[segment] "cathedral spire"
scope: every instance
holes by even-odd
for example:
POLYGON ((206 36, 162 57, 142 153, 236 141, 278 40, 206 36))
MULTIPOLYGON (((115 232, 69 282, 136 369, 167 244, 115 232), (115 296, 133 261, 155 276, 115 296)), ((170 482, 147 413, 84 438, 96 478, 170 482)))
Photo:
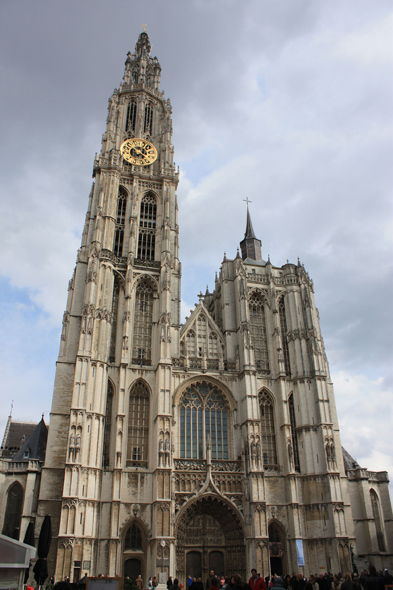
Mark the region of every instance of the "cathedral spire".
POLYGON ((161 68, 156 56, 153 59, 150 55, 151 50, 151 46, 148 35, 144 30, 140 34, 135 46, 135 53, 128 52, 125 68, 122 91, 127 90, 127 85, 132 85, 131 88, 133 90, 142 88, 142 86, 150 92, 159 91, 161 68))
POLYGON ((247 214, 246 229, 245 233, 244 238, 240 243, 241 251, 243 260, 250 259, 248 260, 260 261, 262 260, 261 251, 261 240, 257 239, 254 231, 249 210, 249 202, 248 198, 245 200, 247 204, 247 214))

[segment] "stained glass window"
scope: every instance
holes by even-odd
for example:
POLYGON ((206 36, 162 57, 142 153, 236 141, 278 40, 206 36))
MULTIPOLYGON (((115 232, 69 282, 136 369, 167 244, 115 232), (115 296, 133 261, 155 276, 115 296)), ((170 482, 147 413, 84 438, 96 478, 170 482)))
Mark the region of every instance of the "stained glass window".
POLYGON ((180 401, 180 458, 203 459, 206 455, 205 449, 208 439, 211 444, 212 459, 228 459, 228 403, 224 395, 213 385, 205 382, 193 384, 186 389, 180 401))
POLYGON ((379 551, 386 551, 386 547, 385 538, 382 521, 381 514, 380 504, 379 499, 375 491, 376 490, 371 489, 370 492, 371 501, 373 514, 376 530, 378 547, 379 551))
POLYGON ((251 333, 253 338, 254 353, 256 366, 257 370, 263 374, 270 374, 269 364, 268 349, 266 326, 264 304, 263 306, 263 301, 259 294, 254 294, 250 299, 249 304, 251 333))
POLYGON ((296 471, 300 472, 299 452, 298 447, 298 442, 296 428, 296 421, 295 416, 294 405, 293 394, 291 394, 288 399, 289 412, 291 425, 292 434, 293 454, 294 466, 296 471))
POLYGON ((108 379, 107 400, 106 408, 105 425, 104 435, 103 456, 103 461, 104 467, 108 467, 110 463, 110 439, 111 429, 112 413, 113 391, 113 387, 112 382, 108 379))
POLYGON ((153 290, 150 284, 147 280, 142 280, 138 285, 136 291, 135 308, 134 325, 133 348, 132 362, 135 364, 147 365, 151 365, 151 349, 152 327, 153 299, 153 290))
POLYGON ((142 198, 140 212, 138 247, 138 258, 145 260, 154 260, 155 250, 156 212, 157 214, 157 208, 155 200, 153 196, 148 194, 142 198))
POLYGON ((145 113, 144 128, 144 132, 149 134, 150 135, 152 134, 153 114, 153 108, 151 104, 150 103, 145 106, 145 113))
POLYGON ((19 539, 21 517, 22 513, 23 499, 23 487, 16 481, 9 489, 7 499, 2 534, 17 540, 19 539))
POLYGON ((133 524, 127 531, 125 537, 124 550, 142 550, 142 535, 141 531, 137 525, 133 524))
POLYGON ((117 206, 117 213, 115 229, 114 250, 113 249, 115 256, 122 256, 124 234, 124 230, 126 207, 126 195, 124 189, 120 187, 117 206))
MULTIPOLYGON (((135 131, 136 115, 137 107, 136 102, 133 101, 128 104, 127 111, 126 127, 126 131, 130 130, 135 131)), ((134 83, 138 82, 137 81, 137 72, 133 72, 134 75, 135 73, 136 80, 134 80, 134 83)))
POLYGON ((283 353, 286 376, 290 376, 291 375, 289 354, 287 336, 287 327, 285 310, 285 306, 284 297, 282 297, 279 302, 279 311, 281 334, 281 338, 283 349, 283 353))
POLYGON ((277 465, 277 458, 275 432, 274 415, 273 401, 270 395, 265 391, 261 391, 259 397, 262 437, 262 444, 263 462, 264 466, 273 466, 277 465))
POLYGON ((129 402, 128 437, 127 444, 127 465, 136 462, 146 462, 148 459, 148 443, 149 421, 149 393, 147 388, 143 381, 139 380, 132 386, 130 393, 129 402))

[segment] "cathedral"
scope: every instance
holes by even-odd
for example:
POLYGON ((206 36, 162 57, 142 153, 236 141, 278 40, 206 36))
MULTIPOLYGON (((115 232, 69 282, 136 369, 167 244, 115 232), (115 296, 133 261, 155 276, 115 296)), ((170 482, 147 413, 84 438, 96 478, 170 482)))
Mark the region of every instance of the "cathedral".
POLYGON ((297 572, 300 566, 305 573, 343 572, 373 564, 378 568, 393 567, 393 519, 387 473, 365 470, 342 448, 334 396, 314 295, 314 284, 302 264, 288 262, 280 268, 265 260, 247 207, 244 236, 235 259, 223 258, 212 292, 205 291, 183 325, 180 316, 182 266, 180 261, 177 189, 180 176, 173 159, 171 104, 160 89, 160 63, 150 55, 149 37, 144 31, 126 60, 123 81, 110 98, 101 151, 94 158, 92 187, 76 266, 68 286, 49 428, 41 421, 13 454, 7 442, 12 422, 7 427, 0 458, 0 524, 3 533, 22 539, 29 522, 35 522, 37 538, 45 514, 51 515, 53 538, 49 555, 49 575, 77 580, 84 575, 157 576, 162 583, 170 574, 184 584, 189 575, 206 578, 209 572, 248 577, 253 566, 263 575, 297 572))

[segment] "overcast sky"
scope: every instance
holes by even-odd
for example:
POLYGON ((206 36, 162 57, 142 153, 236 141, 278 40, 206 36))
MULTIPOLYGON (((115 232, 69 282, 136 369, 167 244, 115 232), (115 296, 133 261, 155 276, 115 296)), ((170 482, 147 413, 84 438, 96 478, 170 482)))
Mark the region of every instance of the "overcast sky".
POLYGON ((393 82, 392 73, 393 6, 390 0, 281 0, 174 0, 114 1, 0 0, 1 85, 0 238, 1 433, 14 399, 13 418, 39 421, 42 411, 49 417, 62 314, 84 222, 94 155, 100 148, 109 97, 122 79, 127 51, 133 50, 144 23, 162 68, 161 86, 173 104, 175 160, 180 167, 179 204, 183 318, 198 299, 196 293, 212 287, 224 253, 232 259, 245 230, 245 198, 249 197, 254 230, 263 243, 263 257, 277 266, 300 259, 312 278, 336 396, 343 446, 366 468, 393 472, 392 271, 393 82))

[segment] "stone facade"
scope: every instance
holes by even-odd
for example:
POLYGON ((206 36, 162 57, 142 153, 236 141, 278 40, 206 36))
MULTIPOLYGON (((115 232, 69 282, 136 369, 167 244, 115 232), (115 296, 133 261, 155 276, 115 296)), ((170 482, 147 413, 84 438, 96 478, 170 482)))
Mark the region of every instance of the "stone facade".
POLYGON ((334 395, 314 298, 313 282, 302 265, 288 263, 279 268, 262 259, 260 240, 256 239, 248 210, 245 236, 235 260, 223 259, 213 292, 202 295, 183 326, 180 322, 180 267, 176 191, 180 175, 173 162, 171 105, 160 90, 160 64, 151 56, 148 35, 141 33, 134 53, 127 56, 123 82, 109 100, 107 121, 100 154, 95 156, 92 185, 80 251, 69 288, 56 375, 45 464, 42 470, 37 516, 37 531, 45 514, 52 515, 53 540, 49 567, 58 578, 102 574, 178 576, 184 584, 188 574, 206 576, 211 568, 220 573, 248 575, 252 566, 264 575, 297 571, 296 539, 303 542, 306 572, 352 570, 351 547, 361 568, 365 558, 379 567, 392 567, 393 533, 387 473, 370 473, 351 464, 344 465, 334 395), (120 144, 133 136, 151 141, 158 151, 158 159, 150 166, 130 165, 121 158, 120 144))

